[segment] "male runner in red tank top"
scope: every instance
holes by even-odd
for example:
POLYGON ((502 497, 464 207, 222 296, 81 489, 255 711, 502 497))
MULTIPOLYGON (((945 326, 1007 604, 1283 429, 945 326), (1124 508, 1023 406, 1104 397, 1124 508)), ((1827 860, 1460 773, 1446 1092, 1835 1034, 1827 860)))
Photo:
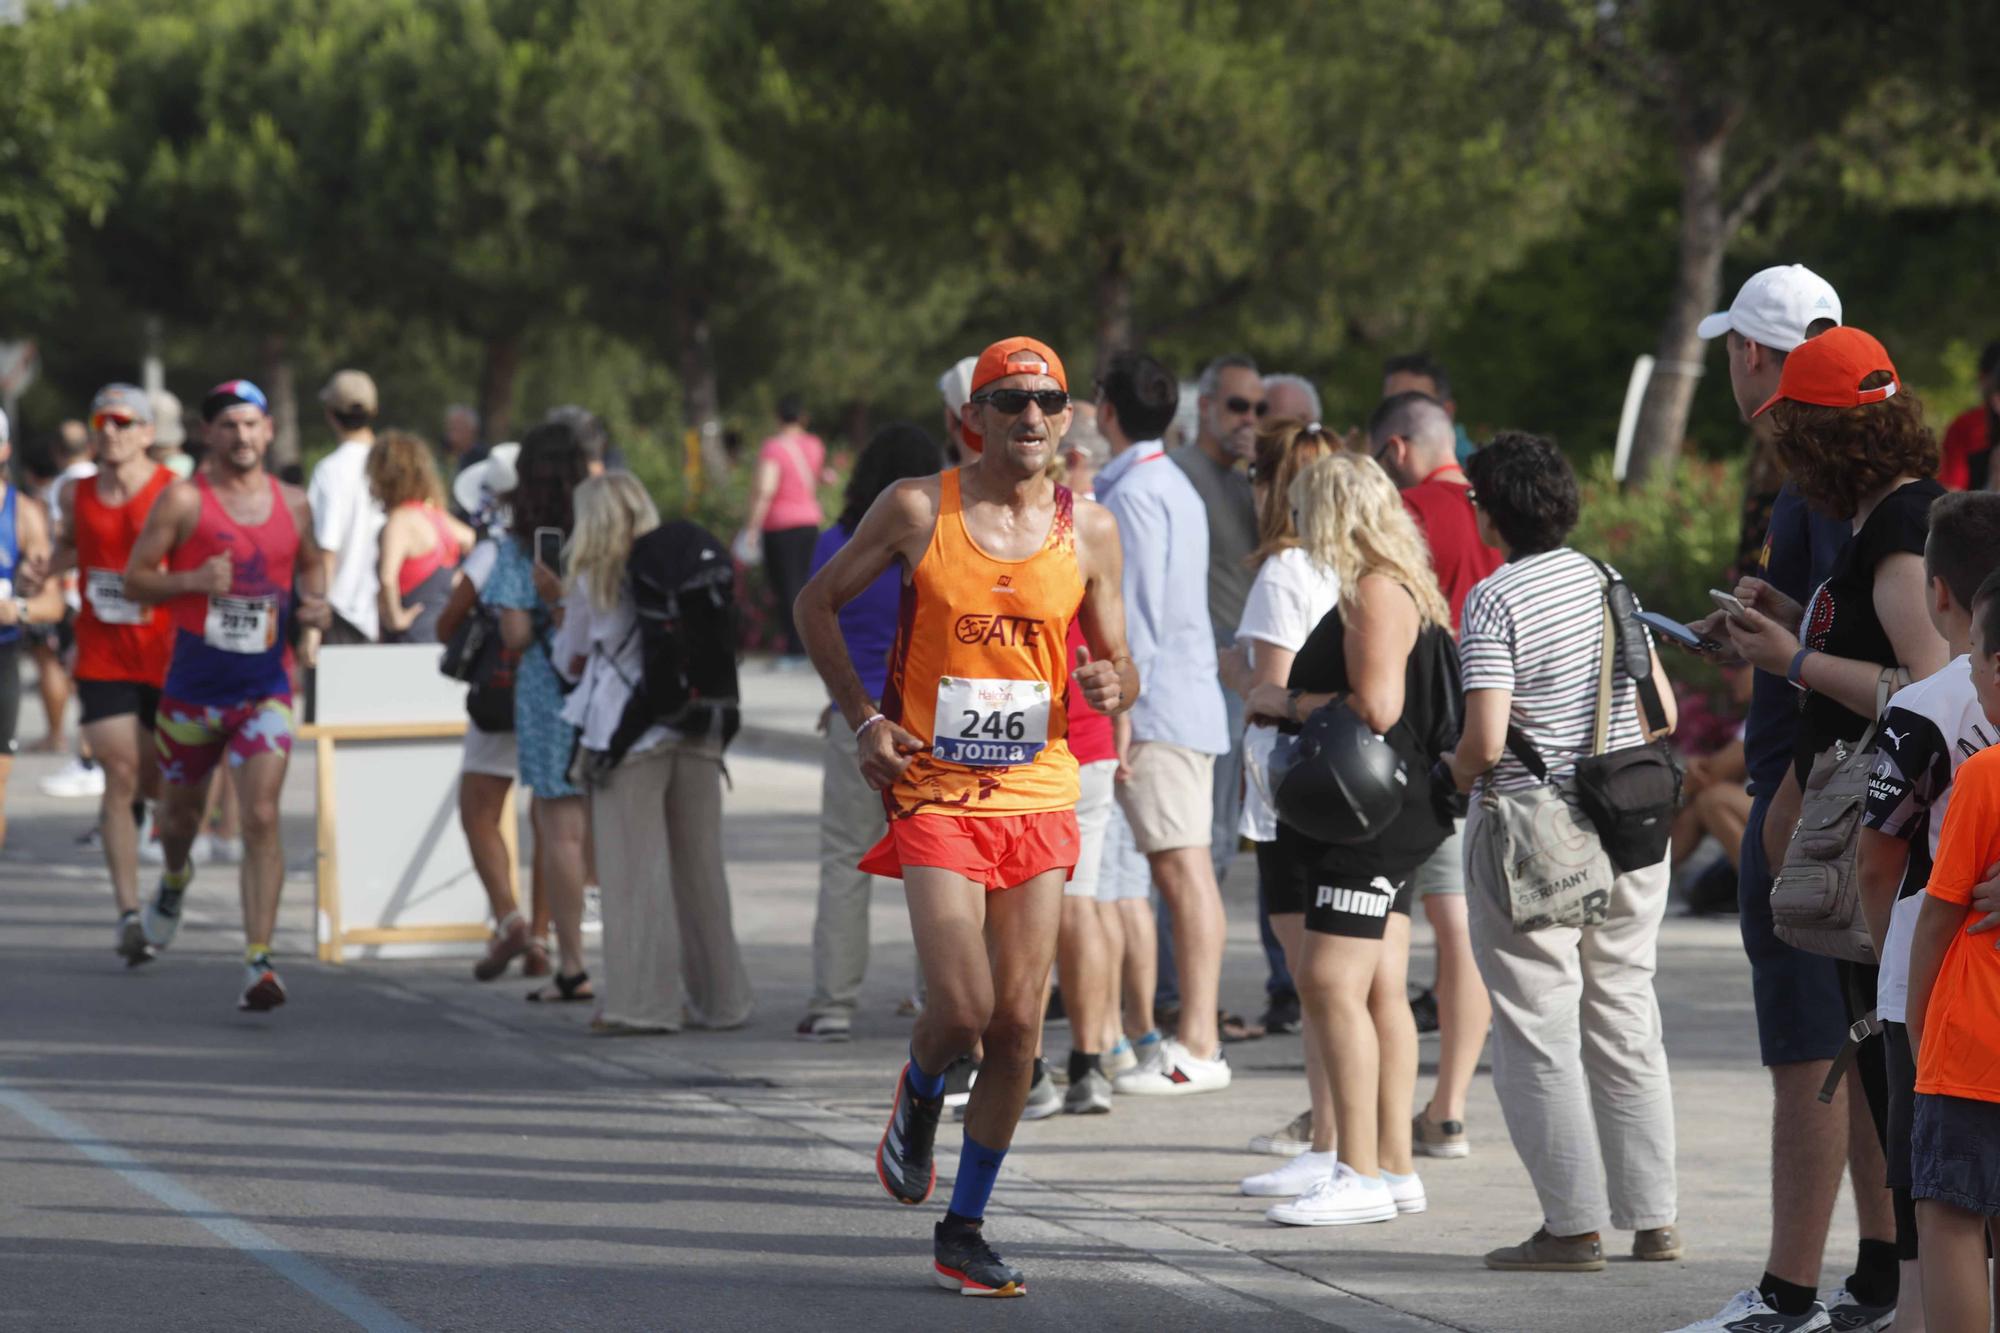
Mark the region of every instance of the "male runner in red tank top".
POLYGON ((237 1007, 262 1012, 283 1004, 287 995, 269 959, 284 871, 277 809, 291 750, 291 688, 284 661, 288 623, 294 615, 302 628, 300 659, 310 667, 331 614, 325 595, 326 572, 303 491, 276 481, 264 468, 273 430, 264 393, 247 380, 231 380, 210 391, 201 404, 210 461, 192 480, 173 483, 153 507, 124 574, 125 593, 141 603, 164 603, 174 627, 173 652, 159 708, 156 736, 163 783, 159 823, 166 870, 142 918, 149 945, 164 950, 178 928, 182 897, 193 875, 190 851, 204 814, 210 775, 226 754, 240 801, 245 852, 240 874, 248 976, 237 1007))
POLYGON ((52 555, 21 582, 34 585, 80 570, 83 598, 75 629, 75 677, 84 738, 106 777, 98 824, 117 909, 116 951, 133 967, 156 956, 143 933, 137 884, 139 827, 134 798, 157 799, 159 774, 151 738, 172 642, 171 626, 163 609, 126 598, 122 580, 134 544, 155 500, 175 478, 147 454, 155 436, 151 399, 138 387, 115 382, 100 389, 91 404, 90 422, 98 447, 98 473, 71 483, 64 498, 52 555))
POLYGON ((1032 339, 1014 337, 987 348, 975 366, 963 430, 979 454, 961 469, 893 484, 873 505, 850 540, 809 583, 797 601, 796 622, 834 703, 856 731, 861 771, 890 808, 889 832, 860 868, 903 878, 927 995, 877 1158, 878 1180, 899 1203, 923 1203, 936 1183, 931 1147, 942 1106, 943 1070, 983 1039, 984 1059, 965 1114, 965 1144, 950 1210, 934 1232, 934 1269, 940 1285, 976 1296, 1025 1295, 1026 1279, 985 1245, 979 1223, 1028 1094, 1066 879, 1077 860, 1077 767, 1065 744, 1069 622, 1080 617, 1089 648, 1077 651, 1076 686, 1100 712, 1121 713, 1137 698, 1140 681, 1126 649, 1117 526, 1108 512, 1052 483, 1045 469, 1071 418, 1065 373, 1053 351, 1032 339), (881 713, 875 710, 847 655, 836 615, 894 562, 903 568, 903 610, 881 713))

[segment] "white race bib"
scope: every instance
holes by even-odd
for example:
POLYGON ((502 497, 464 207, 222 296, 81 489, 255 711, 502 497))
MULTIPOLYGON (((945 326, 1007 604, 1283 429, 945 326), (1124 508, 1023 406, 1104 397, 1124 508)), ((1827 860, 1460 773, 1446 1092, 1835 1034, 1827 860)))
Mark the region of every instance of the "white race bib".
POLYGON ((255 654, 270 650, 276 644, 277 602, 275 595, 260 597, 239 597, 210 595, 203 639, 211 646, 232 653, 255 654))
POLYGON ((141 625, 148 621, 148 607, 128 598, 124 593, 122 571, 89 568, 85 573, 85 592, 95 617, 101 623, 109 625, 141 625))
POLYGON ((1051 703, 1050 687, 1044 681, 942 677, 939 681, 933 725, 932 755, 939 760, 969 766, 1014 766, 1032 762, 1047 743, 1051 703))

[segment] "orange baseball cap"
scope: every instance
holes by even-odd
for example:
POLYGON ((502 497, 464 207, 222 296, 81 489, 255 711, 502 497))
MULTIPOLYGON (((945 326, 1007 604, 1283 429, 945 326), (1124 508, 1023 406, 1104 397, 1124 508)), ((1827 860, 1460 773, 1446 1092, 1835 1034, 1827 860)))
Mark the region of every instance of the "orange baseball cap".
POLYGON ((1900 391, 1900 380, 1886 349, 1875 337, 1856 327, 1842 325, 1809 339, 1789 353, 1782 371, 1779 388, 1753 415, 1761 416, 1782 399, 1843 409, 1886 400, 1900 391), (1891 382, 1875 388, 1860 388, 1862 381, 1878 371, 1890 374, 1891 382))
MULTIPOLYGON (((977 358, 971 375, 969 394, 976 394, 985 386, 1002 378, 1019 374, 1049 375, 1067 393, 1066 372, 1060 359, 1048 345, 1032 337, 1016 336, 990 344, 977 358)), ((961 433, 967 445, 975 451, 983 450, 983 439, 961 415, 961 433)))

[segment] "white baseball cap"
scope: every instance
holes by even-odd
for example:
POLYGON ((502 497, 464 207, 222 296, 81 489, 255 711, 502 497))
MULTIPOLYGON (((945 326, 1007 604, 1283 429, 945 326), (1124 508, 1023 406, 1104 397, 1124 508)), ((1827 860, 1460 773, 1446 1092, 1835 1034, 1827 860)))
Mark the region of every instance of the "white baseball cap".
POLYGON ((1777 351, 1789 353, 1806 340, 1808 326, 1822 319, 1842 323, 1841 300, 1828 282, 1801 264, 1789 264, 1763 269, 1745 282, 1727 311, 1714 313, 1700 321, 1697 332, 1702 339, 1713 339, 1733 329, 1744 338, 1777 351))
POLYGON ((946 407, 955 414, 963 412, 969 400, 972 389, 972 379, 978 358, 974 356, 968 356, 957 362, 939 377, 938 387, 946 407))

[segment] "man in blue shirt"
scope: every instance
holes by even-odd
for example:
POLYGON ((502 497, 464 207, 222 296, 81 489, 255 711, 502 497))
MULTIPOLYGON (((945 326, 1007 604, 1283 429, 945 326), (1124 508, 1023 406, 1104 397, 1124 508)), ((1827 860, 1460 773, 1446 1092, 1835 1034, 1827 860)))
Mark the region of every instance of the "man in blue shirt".
MULTIPOLYGON (((1789 828, 1800 806, 1797 784, 1788 778, 1798 717, 1797 691, 1785 678, 1758 671, 1746 724, 1745 753, 1753 797, 1740 860, 1740 928, 1751 966, 1761 1060, 1771 1071, 1774 1091, 1772 1230, 1766 1270, 1755 1288, 1737 1294, 1719 1314, 1680 1331, 1751 1328, 1779 1333, 1885 1326, 1896 1301, 1894 1225, 1872 1118, 1855 1080, 1830 1109, 1816 1099, 1831 1063, 1847 1039, 1847 999, 1836 961, 1794 948, 1775 937, 1770 908, 1772 872, 1764 846, 1767 823, 1789 828), (1816 1297, 1824 1247, 1844 1164, 1851 1171, 1862 1242, 1856 1273, 1822 1305, 1816 1297)), ((1840 301, 1829 283, 1800 264, 1763 269, 1743 285, 1728 311, 1708 316, 1698 329, 1704 339, 1725 336, 1731 384, 1739 408, 1755 433, 1768 430, 1770 417, 1750 417, 1776 388, 1786 356, 1806 339, 1841 322, 1840 301)), ((1848 524, 1814 513, 1788 482, 1774 505, 1757 577, 1802 606, 1826 575, 1849 538, 1848 524)), ((1728 643, 1720 611, 1690 626, 1710 642, 1728 643)))
POLYGON ((1217 1029, 1219 979, 1226 923, 1210 853, 1214 763, 1231 749, 1208 604, 1210 540, 1206 507, 1187 474, 1167 460, 1161 438, 1177 407, 1178 386, 1162 364, 1143 354, 1125 352, 1113 358, 1102 377, 1097 423, 1113 455, 1096 479, 1097 498, 1117 518, 1124 555, 1123 585, 1130 650, 1146 688, 1131 712, 1131 739, 1121 759, 1117 796, 1138 848, 1147 857, 1155 883, 1171 914, 1182 1005, 1176 1037, 1134 1045, 1141 1063, 1113 1080, 1118 1094, 1177 1095, 1227 1088, 1231 1077, 1217 1029))

